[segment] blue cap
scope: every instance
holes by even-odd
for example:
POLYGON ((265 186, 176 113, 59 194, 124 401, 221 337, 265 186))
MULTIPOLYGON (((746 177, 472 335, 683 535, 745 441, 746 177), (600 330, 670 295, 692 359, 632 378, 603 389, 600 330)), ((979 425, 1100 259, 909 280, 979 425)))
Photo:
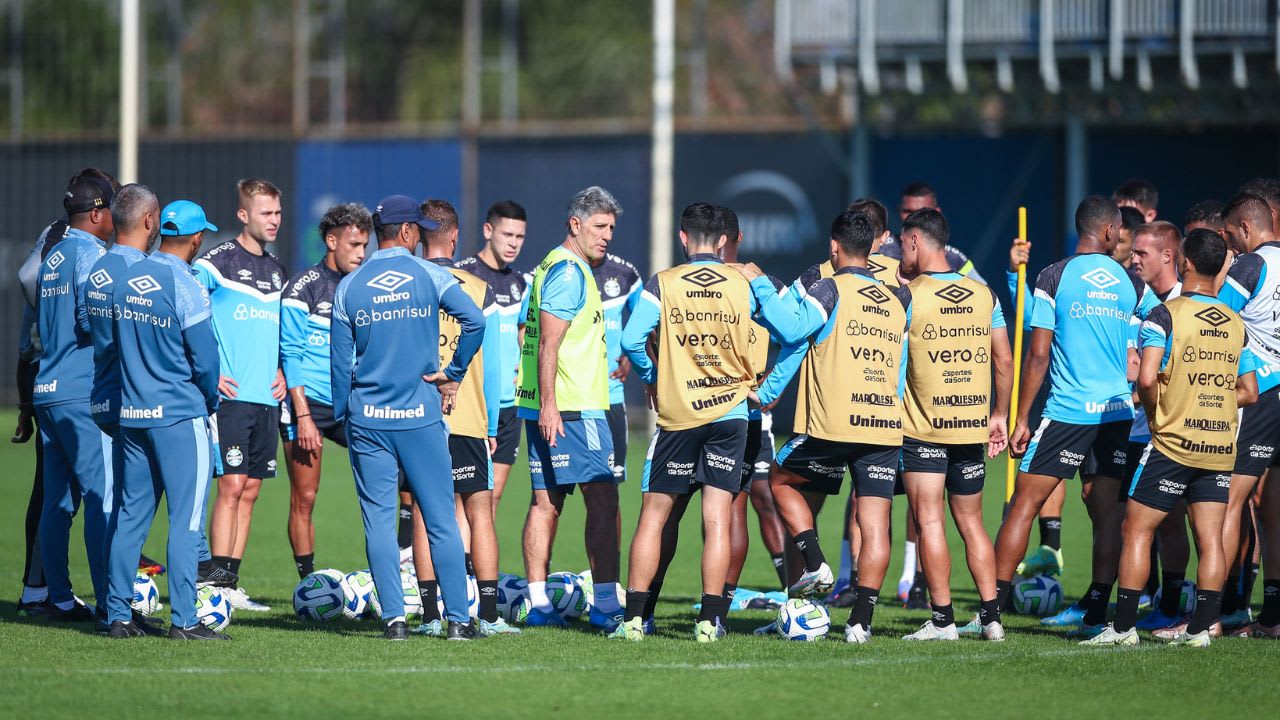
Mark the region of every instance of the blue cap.
POLYGON ((201 206, 193 202, 185 200, 179 200, 170 203, 163 210, 161 214, 161 228, 160 235, 165 236, 189 236, 205 230, 217 232, 218 228, 207 220, 205 212, 201 206))
POLYGON ((375 226, 397 225, 401 223, 409 222, 416 223, 425 230, 432 231, 439 229, 439 224, 422 213, 420 203, 406 195, 394 195, 384 198, 375 208, 373 220, 375 226))

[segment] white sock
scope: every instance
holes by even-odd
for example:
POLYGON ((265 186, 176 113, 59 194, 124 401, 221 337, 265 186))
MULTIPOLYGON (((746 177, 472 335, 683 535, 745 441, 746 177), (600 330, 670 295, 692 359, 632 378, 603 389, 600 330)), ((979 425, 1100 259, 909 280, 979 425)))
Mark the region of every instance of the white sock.
POLYGON ((903 567, 900 583, 914 581, 917 562, 917 547, 915 542, 910 541, 906 541, 905 544, 903 567))
POLYGON ((617 587, 616 583, 610 582, 595 585, 595 604, 598 610, 603 613, 609 615, 615 614, 621 610, 621 606, 617 596, 617 587))
POLYGON ((64 602, 60 602, 54 603, 59 610, 68 611, 75 607, 75 601, 66 601, 64 602))
POLYGON ((552 612, 554 609, 548 596, 546 590, 546 581, 530 582, 528 584, 528 589, 531 607, 542 612, 552 612))
POLYGON ((20 602, 25 603, 43 602, 48 599, 49 595, 47 586, 35 588, 37 587, 24 586, 20 602))
POLYGON ((841 548, 840 570, 837 580, 851 581, 853 566, 853 560, 850 541, 846 539, 842 541, 841 548))

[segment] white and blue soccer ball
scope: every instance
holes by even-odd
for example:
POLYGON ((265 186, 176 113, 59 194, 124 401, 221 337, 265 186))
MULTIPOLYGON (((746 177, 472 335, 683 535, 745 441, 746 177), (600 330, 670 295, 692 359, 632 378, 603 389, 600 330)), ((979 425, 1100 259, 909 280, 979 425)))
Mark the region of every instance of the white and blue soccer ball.
POLYGON ((213 630, 220 631, 226 628, 230 624, 232 613, 232 607, 226 596, 221 589, 211 586, 204 586, 197 589, 196 598, 196 612, 198 621, 213 630))
POLYGON ((1057 613, 1061 609, 1063 592, 1061 586, 1056 578, 1048 575, 1037 575, 1028 578, 1016 579, 1013 585, 1012 604, 1014 611, 1020 614, 1044 617, 1057 613))
POLYGON ((557 572, 549 575, 547 579, 546 591, 553 607, 561 617, 567 620, 572 620, 578 618, 588 610, 588 605, 579 580, 575 574, 568 572, 557 572))
MULTIPOLYGON (((1196 586, 1194 582, 1184 579, 1181 584, 1178 611, 1180 615, 1186 615, 1194 612, 1196 604, 1196 586)), ((1163 585, 1156 592, 1153 598, 1153 605, 1159 607, 1162 599, 1163 585)))
POLYGON ((500 574, 497 589, 497 603, 499 614, 509 622, 523 623, 527 617, 528 607, 526 603, 528 596, 528 583, 524 578, 514 575, 500 574))
POLYGON ((134 610, 145 616, 149 616, 158 611, 162 606, 159 600, 159 591, 152 577, 144 573, 139 572, 135 577, 131 605, 134 610))
POLYGON ((817 641, 829 632, 831 623, 829 613, 824 605, 812 599, 790 598, 779 609, 776 623, 777 631, 785 639, 797 641, 817 641))
POLYGON ((376 591, 371 574, 366 570, 360 570, 345 575, 343 611, 343 615, 350 619, 359 619, 371 611, 373 603, 376 602, 376 591))
MULTIPOLYGON (((467 576, 468 610, 469 617, 479 617, 479 599, 478 582, 474 576, 467 576)), ((437 606, 440 618, 446 617, 443 593, 437 592, 437 606)))
POLYGON ((413 620, 421 617, 423 612, 423 606, 416 575, 401 571, 402 590, 404 603, 404 613, 407 620, 413 620))
POLYGON ((344 576, 336 571, 317 571, 306 576, 298 584, 293 595, 293 604, 296 615, 303 620, 326 621, 340 616, 344 613, 346 591, 344 576))

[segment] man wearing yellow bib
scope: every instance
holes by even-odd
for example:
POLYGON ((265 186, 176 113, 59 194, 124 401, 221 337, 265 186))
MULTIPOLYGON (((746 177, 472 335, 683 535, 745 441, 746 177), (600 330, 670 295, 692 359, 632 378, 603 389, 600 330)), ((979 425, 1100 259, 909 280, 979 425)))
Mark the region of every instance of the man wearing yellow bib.
POLYGON ((593 625, 611 630, 621 621, 621 609, 616 593, 619 560, 618 497, 614 470, 613 444, 606 417, 609 409, 608 364, 602 301, 590 265, 605 256, 621 208, 614 196, 604 189, 594 185, 577 193, 568 205, 567 238, 536 267, 530 287, 521 358, 520 384, 516 393, 517 415, 525 421, 533 495, 524 529, 523 545, 530 603, 528 626, 563 626, 566 622, 555 610, 545 590, 548 566, 558 520, 566 497, 580 484, 586 509, 586 548, 595 585, 595 603, 589 616, 593 625))

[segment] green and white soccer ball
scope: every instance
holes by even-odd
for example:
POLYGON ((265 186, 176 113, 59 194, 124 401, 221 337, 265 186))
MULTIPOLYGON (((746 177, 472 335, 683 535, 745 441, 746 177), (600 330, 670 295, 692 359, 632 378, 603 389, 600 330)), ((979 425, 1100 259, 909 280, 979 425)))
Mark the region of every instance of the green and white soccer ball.
POLYGON ((372 605, 376 600, 376 591, 371 574, 366 569, 350 573, 345 576, 343 615, 350 619, 359 619, 371 611, 372 605))
POLYGON ((528 607, 526 603, 528 598, 527 582, 524 578, 514 575, 500 574, 497 591, 497 603, 499 614, 509 622, 518 623, 523 623, 527 617, 528 607))
POLYGON ((152 577, 144 573, 139 572, 135 577, 131 605, 134 610, 145 616, 149 616, 156 612, 163 607, 159 600, 159 594, 158 589, 152 577))
POLYGON ((402 590, 404 601, 404 613, 407 620, 413 620, 421 617, 423 612, 422 600, 417 583, 416 575, 401 571, 402 590))
POLYGON ((230 624, 232 613, 232 606, 227 598, 220 589, 212 586, 204 586, 197 589, 196 598, 196 612, 198 621, 213 630, 220 631, 226 628, 230 624))
POLYGON ((327 621, 343 615, 345 603, 345 576, 336 571, 317 571, 306 576, 298 584, 293 595, 293 606, 296 614, 300 619, 318 621, 327 621))
MULTIPOLYGON (((1178 611, 1180 615, 1186 615, 1194 612, 1196 604, 1196 586, 1194 582, 1184 579, 1181 584, 1178 611)), ((1153 598, 1153 605, 1159 607, 1162 598, 1163 586, 1156 590, 1156 592, 1153 598)))
POLYGON ((1029 578, 1015 578, 1012 595, 1012 604, 1014 611, 1020 614, 1045 617, 1055 614, 1060 610, 1062 602, 1062 587, 1056 578, 1048 575, 1037 575, 1029 578))
POLYGON ((567 620, 574 620, 589 610, 586 597, 576 575, 568 572, 557 572, 549 575, 547 579, 546 591, 553 607, 561 617, 567 620))
MULTIPOLYGON (((467 576, 468 610, 469 617, 479 617, 479 593, 477 579, 473 576, 467 576)), ((440 618, 446 617, 444 598, 442 593, 437 592, 437 606, 440 618)))
POLYGON ((779 608, 776 626, 778 634, 786 639, 796 641, 817 641, 829 632, 831 624, 829 613, 824 605, 812 599, 790 598, 779 608))

